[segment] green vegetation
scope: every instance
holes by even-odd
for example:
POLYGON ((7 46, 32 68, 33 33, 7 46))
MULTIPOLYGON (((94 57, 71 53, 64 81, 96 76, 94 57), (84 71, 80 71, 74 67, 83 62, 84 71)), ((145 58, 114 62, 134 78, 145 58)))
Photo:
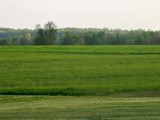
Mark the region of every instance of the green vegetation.
POLYGON ((43 28, 41 28, 41 25, 37 25, 37 35, 34 41, 34 44, 37 45, 51 45, 55 44, 55 42, 57 39, 57 34, 56 36, 57 31, 56 26, 54 23, 55 22, 49 22, 43 26, 45 27, 43 28))
POLYGON ((140 98, 135 97, 129 98, 116 98, 111 96, 109 97, 86 97, 88 96, 82 97, 66 97, 58 96, 60 97, 42 96, 0 96, 0 119, 4 120, 4 119, 8 120, 12 119, 13 120, 17 120, 26 119, 33 120, 38 119, 42 120, 59 119, 71 119, 98 120, 102 119, 105 120, 109 119, 120 120, 126 119, 124 120, 159 120, 160 118, 160 99, 159 97, 155 98, 150 97, 149 99, 148 97, 140 98))
POLYGON ((135 30, 126 30, 116 29, 114 30, 105 28, 105 29, 88 28, 84 29, 80 28, 70 28, 56 29, 56 25, 52 22, 48 22, 44 27, 45 28, 41 28, 37 25, 37 29, 33 30, 23 29, 18 29, 18 30, 6 28, 0 28, 0 45, 49 45, 53 44, 60 45, 152 45, 150 44, 155 45, 160 44, 160 31, 149 31, 151 30, 146 31, 141 29, 135 30))
POLYGON ((118 93, 144 92, 151 91, 160 91, 160 46, 35 46, 31 46, 29 47, 0 47, 0 94, 3 95, 69 95, 75 96, 92 95, 100 95, 100 96, 118 93))
POLYGON ((77 119, 92 120, 123 119, 128 120, 132 119, 135 120, 150 119, 159 120, 160 118, 160 66, 160 46, 25 46, 27 47, 17 46, 12 47, 6 46, 0 48, 0 119, 16 120, 27 119, 32 120, 39 119, 43 120, 54 119, 77 119), (56 96, 46 96, 48 95, 58 95, 56 96), (39 96, 41 95, 47 95, 45 96, 39 96))

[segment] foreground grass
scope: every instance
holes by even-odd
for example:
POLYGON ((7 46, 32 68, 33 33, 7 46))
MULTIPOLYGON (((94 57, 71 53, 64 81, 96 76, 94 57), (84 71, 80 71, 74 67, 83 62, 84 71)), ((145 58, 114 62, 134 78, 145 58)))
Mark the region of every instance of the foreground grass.
POLYGON ((32 46, 28 47, 0 47, 0 94, 7 95, 49 95, 69 95, 73 96, 92 95, 106 95, 115 93, 134 92, 160 91, 160 46, 36 46, 38 47, 32 46))
POLYGON ((145 98, 133 97, 130 98, 126 97, 123 98, 119 97, 92 97, 88 96, 82 97, 73 97, 71 96, 67 97, 61 96, 57 97, 45 96, 0 96, 0 119, 11 119, 15 120, 26 119, 42 119, 40 120, 47 119, 97 119, 116 119, 120 120, 122 119, 129 120, 133 119, 138 120, 159 120, 160 118, 160 98, 158 97, 143 97, 145 98))

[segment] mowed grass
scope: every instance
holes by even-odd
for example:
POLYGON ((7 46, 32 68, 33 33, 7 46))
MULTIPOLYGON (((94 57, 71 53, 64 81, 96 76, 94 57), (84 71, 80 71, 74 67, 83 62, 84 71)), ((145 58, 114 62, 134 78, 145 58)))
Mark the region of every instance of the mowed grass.
POLYGON ((9 119, 16 120, 26 119, 33 120, 40 120, 62 119, 66 119, 97 120, 106 120, 110 119, 115 120, 159 120, 160 118, 160 98, 158 97, 144 97, 136 98, 138 97, 126 98, 116 98, 112 96, 108 97, 99 97, 83 96, 79 97, 67 96, 59 96, 55 97, 51 96, 0 96, 0 119, 11 120, 9 119))
POLYGON ((160 91, 160 46, 39 46, 17 47, 11 47, 0 47, 0 94, 3 95, 68 95, 72 96, 95 95, 100 95, 100 96, 118 93, 142 92, 153 91, 160 91))

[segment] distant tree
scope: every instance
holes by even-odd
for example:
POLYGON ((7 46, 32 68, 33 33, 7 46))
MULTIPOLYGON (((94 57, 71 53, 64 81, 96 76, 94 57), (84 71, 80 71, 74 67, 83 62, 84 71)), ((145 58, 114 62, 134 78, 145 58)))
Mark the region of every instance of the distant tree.
POLYGON ((65 35, 63 43, 65 45, 74 45, 76 41, 75 40, 74 35, 70 32, 66 32, 65 35))
POLYGON ((31 35, 28 33, 24 35, 19 38, 19 41, 20 45, 32 45, 33 43, 31 35))
POLYGON ((76 38, 76 44, 79 45, 84 45, 85 44, 84 37, 83 35, 77 35, 76 38))
POLYGON ((10 39, 5 38, 0 40, 0 45, 4 45, 3 46, 7 45, 11 45, 11 43, 10 39))
POLYGON ((36 25, 37 33, 37 35, 34 41, 34 44, 39 45, 52 45, 56 43, 54 42, 58 39, 57 38, 56 32, 57 34, 57 28, 55 24, 53 23, 55 22, 49 22, 43 26, 45 27, 43 28, 42 29, 40 25, 36 25))
POLYGON ((85 33, 85 44, 88 45, 98 45, 102 44, 103 38, 103 32, 102 31, 98 32, 100 31, 97 32, 89 31, 85 33))
POLYGON ((57 30, 56 26, 53 22, 49 22, 42 28, 40 24, 37 25, 35 30, 25 29, 16 29, 4 28, 0 28, 0 45, 31 45, 35 44, 36 45, 50 45, 55 44, 62 45, 60 44, 67 45, 101 45, 99 44, 108 45, 141 45, 146 44, 144 45, 153 44, 160 44, 160 31, 154 31, 148 30, 148 31, 140 29, 136 30, 127 30, 115 29, 115 30, 104 28, 105 29, 87 28, 84 29, 80 28, 62 28, 57 30))
POLYGON ((94 39, 95 33, 96 32, 89 31, 85 33, 85 44, 88 45, 93 45, 95 40, 94 41, 95 37, 94 39))

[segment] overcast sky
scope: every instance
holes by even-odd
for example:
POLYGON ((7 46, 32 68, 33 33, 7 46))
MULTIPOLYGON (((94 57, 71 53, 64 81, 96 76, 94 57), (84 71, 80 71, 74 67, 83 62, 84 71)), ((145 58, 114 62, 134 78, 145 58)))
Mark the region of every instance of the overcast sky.
POLYGON ((21 28, 34 28, 36 24, 40 23, 42 25, 48 21, 54 21, 59 28, 66 27, 80 27, 84 28, 89 27, 94 27, 101 28, 105 27, 113 29, 117 28, 126 29, 136 29, 140 28, 145 29, 160 30, 160 0, 0 0, 0 27, 21 28))

